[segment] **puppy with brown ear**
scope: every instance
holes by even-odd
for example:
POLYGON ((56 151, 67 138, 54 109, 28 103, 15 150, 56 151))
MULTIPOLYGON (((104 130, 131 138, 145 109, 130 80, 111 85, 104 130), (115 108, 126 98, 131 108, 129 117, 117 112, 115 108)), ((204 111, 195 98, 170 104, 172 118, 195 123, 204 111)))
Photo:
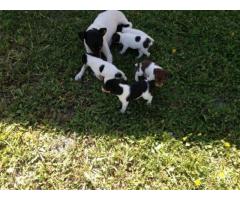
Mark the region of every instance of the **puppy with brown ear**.
POLYGON ((135 65, 136 69, 135 78, 136 81, 139 81, 140 78, 143 78, 149 81, 155 80, 155 86, 159 87, 163 86, 163 85, 167 79, 169 75, 169 72, 164 69, 163 68, 159 66, 155 63, 149 60, 144 60, 144 61, 140 63, 136 63, 135 65))

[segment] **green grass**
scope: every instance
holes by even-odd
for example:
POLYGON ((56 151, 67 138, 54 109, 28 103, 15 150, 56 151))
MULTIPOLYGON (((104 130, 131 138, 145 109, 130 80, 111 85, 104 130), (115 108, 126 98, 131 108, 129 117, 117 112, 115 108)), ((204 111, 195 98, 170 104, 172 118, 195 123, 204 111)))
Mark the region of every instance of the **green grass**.
MULTIPOLYGON (((151 50, 151 58, 172 73, 172 77, 163 88, 157 90, 151 107, 146 106, 144 101, 140 100, 131 103, 125 115, 119 113, 120 103, 116 97, 101 93, 101 83, 89 73, 86 73, 82 82, 75 82, 73 78, 81 66, 81 56, 84 51, 83 43, 79 39, 77 33, 87 27, 99 11, 0 11, 0 38, 0 189, 7 189, 240 189, 240 61, 239 52, 240 34, 239 30, 240 12, 233 11, 124 11, 134 26, 145 31, 155 39, 155 44, 151 50)), ((113 48, 114 63, 125 72, 131 81, 134 75, 135 52, 131 51, 122 56, 118 54, 118 48, 113 48)))

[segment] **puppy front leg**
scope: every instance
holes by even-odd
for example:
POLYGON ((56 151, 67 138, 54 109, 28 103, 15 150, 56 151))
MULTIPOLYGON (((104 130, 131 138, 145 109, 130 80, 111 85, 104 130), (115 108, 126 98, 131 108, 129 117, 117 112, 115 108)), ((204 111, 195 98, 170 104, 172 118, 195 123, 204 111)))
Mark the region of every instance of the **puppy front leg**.
POLYGON ((148 49, 143 49, 142 51, 148 58, 150 56, 150 52, 148 52, 148 49))
POLYGON ((128 48, 127 46, 123 46, 122 50, 119 52, 121 55, 125 53, 128 48))
POLYGON ((143 52, 140 50, 138 50, 139 56, 138 54, 137 58, 138 60, 141 56, 142 58, 143 52))
POLYGON ((103 43, 102 51, 104 55, 105 55, 108 62, 112 63, 112 61, 113 61, 111 52, 107 42, 105 40, 103 43))
POLYGON ((75 79, 76 81, 81 80, 82 77, 87 68, 87 65, 84 64, 81 69, 79 73, 75 76, 75 79))
POLYGON ((129 103, 129 102, 125 100, 120 102, 122 102, 122 107, 120 111, 121 113, 125 113, 126 110, 129 103))

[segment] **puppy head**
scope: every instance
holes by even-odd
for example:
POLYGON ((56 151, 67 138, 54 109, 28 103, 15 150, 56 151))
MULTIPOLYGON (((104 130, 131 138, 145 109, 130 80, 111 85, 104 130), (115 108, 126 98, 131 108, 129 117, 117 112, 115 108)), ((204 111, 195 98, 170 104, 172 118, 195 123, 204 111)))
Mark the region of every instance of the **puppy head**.
POLYGON ((107 30, 106 28, 102 28, 98 29, 91 29, 82 33, 79 33, 79 37, 84 41, 85 41, 88 46, 91 50, 95 56, 100 57, 101 55, 101 51, 103 44, 103 37, 105 34, 107 30))
POLYGON ((155 85, 158 87, 162 87, 165 82, 168 78, 169 72, 163 69, 157 69, 159 68, 155 69, 154 68, 155 81, 155 85))
POLYGON ((111 79, 107 81, 106 82, 102 87, 102 92, 109 93, 113 94, 118 95, 122 94, 123 90, 121 86, 120 88, 119 84, 122 82, 118 79, 111 79))
POLYGON ((112 43, 119 43, 120 41, 120 34, 119 33, 115 33, 112 38, 112 43))

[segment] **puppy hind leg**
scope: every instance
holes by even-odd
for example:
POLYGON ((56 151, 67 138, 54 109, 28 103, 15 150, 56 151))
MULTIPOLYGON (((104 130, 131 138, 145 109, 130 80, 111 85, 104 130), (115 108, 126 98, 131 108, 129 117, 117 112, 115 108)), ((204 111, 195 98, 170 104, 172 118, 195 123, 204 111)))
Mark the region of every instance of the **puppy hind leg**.
POLYGON ((128 48, 128 47, 123 45, 123 47, 121 51, 119 52, 121 55, 125 53, 128 48))
POLYGON ((143 56, 143 52, 140 50, 138 50, 139 56, 138 54, 137 59, 141 58, 143 56))
POLYGON ((147 100, 147 105, 151 105, 151 104, 153 97, 149 91, 147 91, 143 93, 143 96, 142 94, 143 99, 147 100))
POLYGON ((125 112, 129 103, 128 101, 121 101, 122 105, 120 112, 122 113, 126 113, 125 112))

